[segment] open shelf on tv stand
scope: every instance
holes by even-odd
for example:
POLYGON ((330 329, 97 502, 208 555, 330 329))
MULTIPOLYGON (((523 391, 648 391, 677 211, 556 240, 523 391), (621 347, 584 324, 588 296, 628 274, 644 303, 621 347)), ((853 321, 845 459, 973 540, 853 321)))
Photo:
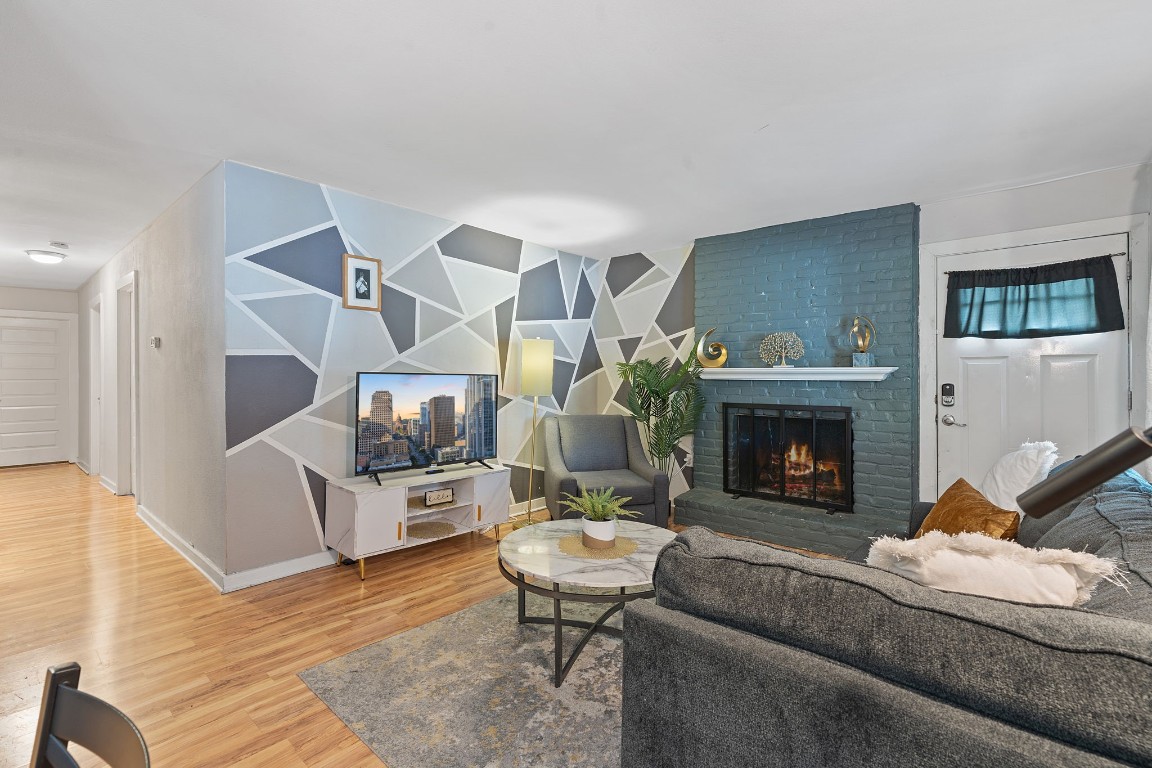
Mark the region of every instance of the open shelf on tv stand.
POLYGON ((450 536, 487 529, 509 520, 509 492, 510 470, 502 466, 479 466, 460 463, 445 467, 444 471, 430 475, 420 468, 383 473, 375 479, 366 475, 348 479, 327 481, 326 493, 325 545, 337 552, 337 566, 346 556, 358 561, 361 580, 365 579, 365 558, 421 544, 450 536), (453 533, 429 538, 408 536, 408 525, 418 522, 444 522, 453 525, 453 533), (453 501, 441 504, 423 504, 426 490, 453 489, 453 501))

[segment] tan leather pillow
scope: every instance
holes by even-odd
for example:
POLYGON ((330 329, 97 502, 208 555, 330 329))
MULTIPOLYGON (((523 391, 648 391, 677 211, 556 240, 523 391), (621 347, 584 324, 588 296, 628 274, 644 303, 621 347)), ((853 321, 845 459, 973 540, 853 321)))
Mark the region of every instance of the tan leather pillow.
POLYGON ((914 537, 919 538, 928 531, 938 530, 950 535, 967 532, 980 533, 999 539, 1016 539, 1019 523, 1018 512, 1001 508, 993 504, 961 477, 940 497, 914 537))

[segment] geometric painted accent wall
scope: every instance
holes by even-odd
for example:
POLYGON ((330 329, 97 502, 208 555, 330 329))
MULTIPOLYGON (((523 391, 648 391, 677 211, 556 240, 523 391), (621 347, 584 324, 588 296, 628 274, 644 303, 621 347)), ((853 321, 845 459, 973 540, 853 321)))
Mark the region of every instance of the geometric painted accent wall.
MULTIPOLYGON (((352 475, 354 373, 358 370, 499 373, 498 456, 513 472, 513 502, 526 500, 532 402, 518 395, 520 340, 547 337, 555 342, 553 395, 540 399, 541 414, 620 412, 615 362, 647 356, 683 356, 692 344, 693 312, 689 248, 596 261, 339 190, 229 162, 225 168, 226 202, 225 294, 227 459, 229 540, 226 572, 233 573, 323 551, 323 480, 352 475), (382 308, 380 313, 343 309, 341 299, 342 256, 346 251, 382 261, 382 308), (277 536, 261 536, 272 525, 277 536)), ((542 496, 539 468, 534 496, 542 496)), ((682 469, 674 482, 685 485, 682 469)))

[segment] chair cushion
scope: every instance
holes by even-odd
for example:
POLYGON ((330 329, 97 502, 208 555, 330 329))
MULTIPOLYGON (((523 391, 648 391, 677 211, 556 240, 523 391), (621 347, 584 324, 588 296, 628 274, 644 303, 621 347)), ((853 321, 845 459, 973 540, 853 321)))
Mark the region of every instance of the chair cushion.
POLYGON ((629 469, 619 469, 592 472, 574 472, 573 476, 579 485, 583 485, 590 490, 612 487, 616 496, 632 498, 625 506, 630 506, 654 503, 654 485, 629 469))
POLYGON ((573 473, 618 469, 624 469, 629 466, 624 421, 624 417, 609 415, 567 415, 557 419, 564 464, 573 473))

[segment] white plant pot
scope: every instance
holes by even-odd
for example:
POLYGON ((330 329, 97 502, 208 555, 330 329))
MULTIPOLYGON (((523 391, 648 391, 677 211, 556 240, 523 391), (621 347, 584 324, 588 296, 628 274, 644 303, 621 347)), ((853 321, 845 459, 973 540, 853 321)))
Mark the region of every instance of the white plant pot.
POLYGON ((603 521, 594 521, 583 516, 582 542, 585 547, 596 549, 606 549, 614 546, 616 534, 616 518, 603 521))

